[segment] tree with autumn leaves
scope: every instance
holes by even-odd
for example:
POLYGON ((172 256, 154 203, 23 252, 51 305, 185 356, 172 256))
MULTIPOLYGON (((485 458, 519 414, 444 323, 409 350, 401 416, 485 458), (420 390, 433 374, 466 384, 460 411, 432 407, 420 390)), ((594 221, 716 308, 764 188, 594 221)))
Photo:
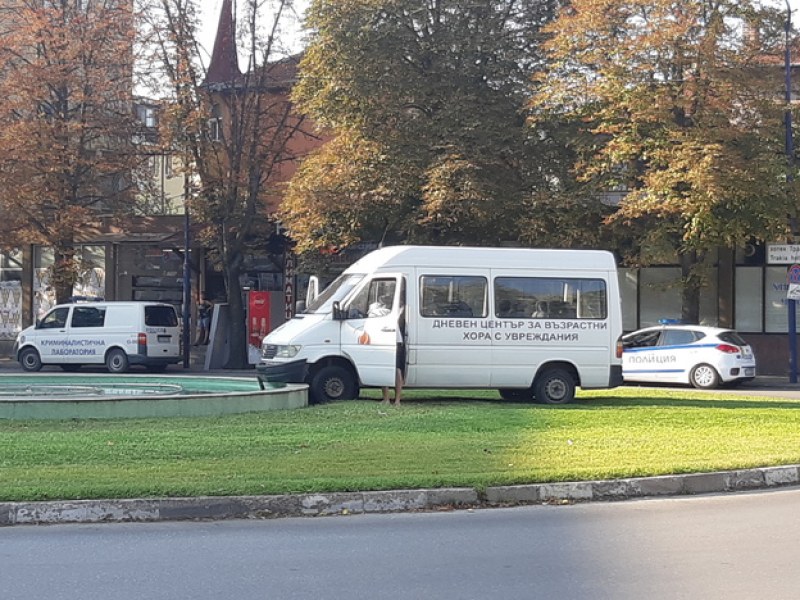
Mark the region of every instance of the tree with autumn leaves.
POLYGON ((82 269, 74 245, 96 220, 99 213, 116 214, 129 208, 131 175, 139 161, 131 145, 134 129, 132 109, 132 14, 127 2, 111 1, 82 3, 63 1, 17 0, 0 7, 0 97, 4 98, 0 110, 0 229, 5 247, 34 243, 52 247, 56 258, 49 277, 58 301, 66 301, 82 269))
MULTIPOLYGON (((297 142, 304 136, 303 117, 295 112, 287 94, 296 77, 296 60, 286 56, 279 32, 289 16, 289 2, 280 0, 270 4, 255 0, 240 3, 239 37, 230 4, 225 2, 218 38, 228 45, 215 49, 217 64, 205 65, 198 38, 197 2, 193 0, 147 0, 146 36, 147 61, 159 84, 158 92, 166 99, 160 123, 163 144, 181 156, 194 192, 188 200, 190 211, 213 267, 223 272, 230 318, 228 336, 230 350, 226 368, 242 368, 248 365, 245 312, 241 283, 247 256, 263 254, 277 226, 273 212, 283 190, 286 168, 297 159, 297 142), (247 68, 239 70, 237 49, 247 56, 247 68)), ((281 261, 282 252, 272 256, 281 261)))
POLYGON ((626 227, 632 251, 626 258, 634 264, 681 262, 684 320, 698 323, 704 259, 717 247, 738 247, 752 238, 762 241, 786 237, 788 216, 797 214, 795 191, 786 185, 786 159, 783 153, 781 63, 774 60, 780 15, 746 0, 572 0, 547 29, 549 62, 537 74, 531 106, 535 122, 559 119, 578 127, 576 178, 609 189, 621 189, 627 192, 606 224, 626 227))

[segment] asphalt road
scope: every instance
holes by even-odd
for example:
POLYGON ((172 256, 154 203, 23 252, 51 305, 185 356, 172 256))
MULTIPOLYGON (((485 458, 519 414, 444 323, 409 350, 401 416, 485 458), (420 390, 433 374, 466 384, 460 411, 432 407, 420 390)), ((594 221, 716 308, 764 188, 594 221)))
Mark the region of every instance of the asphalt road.
POLYGON ((623 502, 430 513, 412 513, 248 521, 36 526, 0 529, 0 589, 5 600, 125 600, 314 599, 336 600, 431 599, 483 600, 491 598, 634 600, 797 598, 800 581, 800 489, 623 502))

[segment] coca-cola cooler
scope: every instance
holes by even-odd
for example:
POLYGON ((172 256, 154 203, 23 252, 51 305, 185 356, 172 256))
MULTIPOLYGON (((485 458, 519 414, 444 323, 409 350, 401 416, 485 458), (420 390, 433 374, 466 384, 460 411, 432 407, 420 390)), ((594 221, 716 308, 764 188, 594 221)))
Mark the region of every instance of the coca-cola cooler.
POLYGON ((247 315, 248 339, 248 354, 250 364, 256 364, 259 360, 262 340, 270 331, 284 322, 284 294, 280 292, 249 290, 248 295, 248 311, 247 315))

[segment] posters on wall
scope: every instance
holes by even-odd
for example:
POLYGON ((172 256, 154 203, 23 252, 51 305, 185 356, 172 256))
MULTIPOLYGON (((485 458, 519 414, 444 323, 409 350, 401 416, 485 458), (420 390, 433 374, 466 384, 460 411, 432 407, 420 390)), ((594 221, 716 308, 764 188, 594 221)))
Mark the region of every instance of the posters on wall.
MULTIPOLYGON (((56 291, 49 283, 49 268, 35 268, 34 273, 33 300, 33 308, 35 319, 41 319, 56 303, 56 291)), ((73 297, 85 299, 103 299, 105 295, 105 268, 95 267, 86 270, 78 280, 73 287, 73 297)))
POLYGON ((17 281, 11 281, 9 282, 0 282, 0 340, 14 340, 21 329, 22 321, 22 291, 21 282, 17 281))

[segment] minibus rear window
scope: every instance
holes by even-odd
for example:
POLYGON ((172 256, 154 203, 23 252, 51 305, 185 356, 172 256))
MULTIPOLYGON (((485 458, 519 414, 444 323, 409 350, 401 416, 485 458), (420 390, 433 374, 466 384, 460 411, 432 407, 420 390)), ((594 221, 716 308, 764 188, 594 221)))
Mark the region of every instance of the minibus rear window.
POLYGON ((156 327, 176 327, 178 324, 178 319, 174 307, 170 306, 145 306, 145 325, 156 327))

